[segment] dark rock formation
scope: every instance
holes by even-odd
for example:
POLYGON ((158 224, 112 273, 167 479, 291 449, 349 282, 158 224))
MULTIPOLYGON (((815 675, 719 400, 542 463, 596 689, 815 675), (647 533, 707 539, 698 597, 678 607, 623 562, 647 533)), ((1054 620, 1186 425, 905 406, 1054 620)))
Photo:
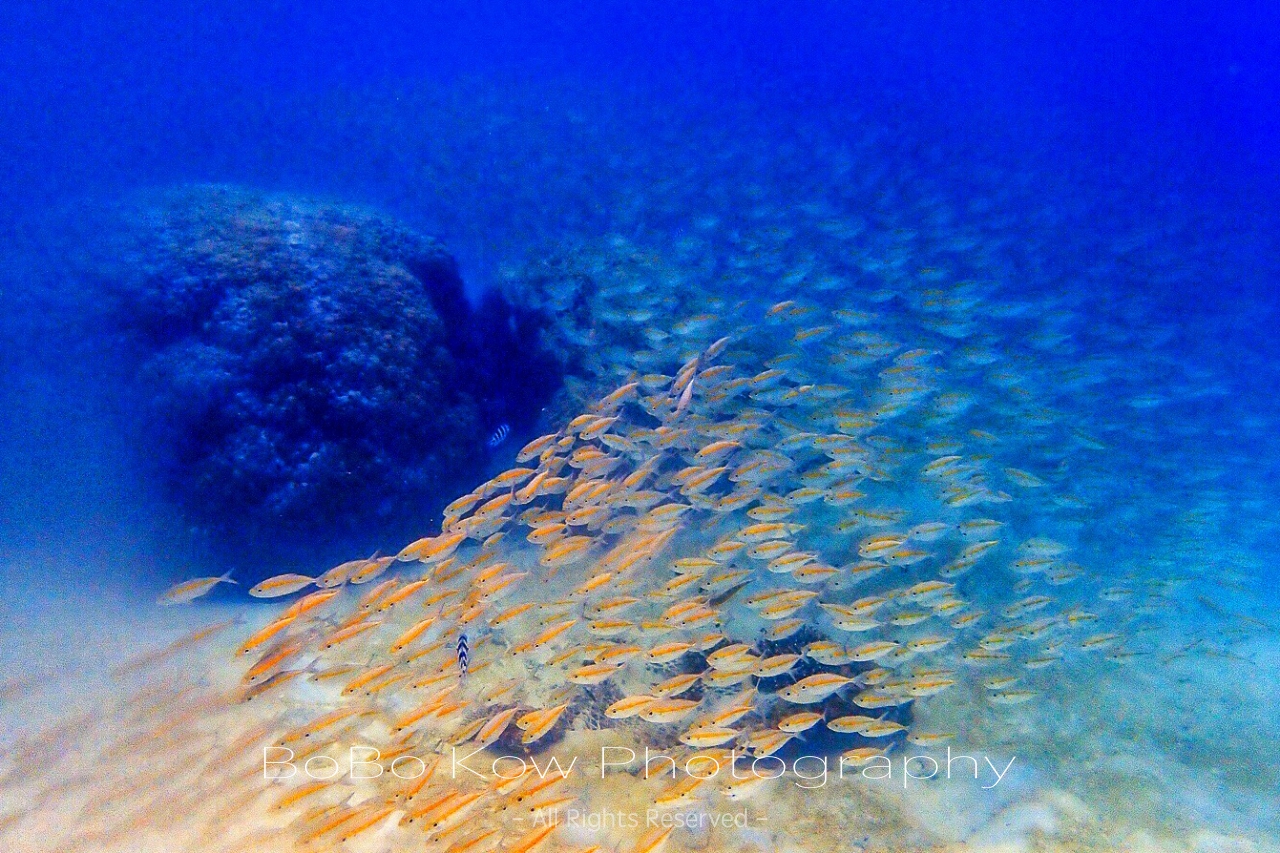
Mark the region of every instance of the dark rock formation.
POLYGON ((498 423, 527 428, 558 383, 559 362, 541 344, 533 316, 492 293, 474 310, 465 295, 455 261, 439 243, 367 211, 213 185, 173 190, 136 208, 109 280, 115 316, 135 344, 144 427, 166 487, 188 517, 216 543, 260 559, 294 554, 317 559, 328 544, 354 548, 369 542, 394 546, 400 534, 420 534, 434 509, 483 477, 487 436, 498 423))

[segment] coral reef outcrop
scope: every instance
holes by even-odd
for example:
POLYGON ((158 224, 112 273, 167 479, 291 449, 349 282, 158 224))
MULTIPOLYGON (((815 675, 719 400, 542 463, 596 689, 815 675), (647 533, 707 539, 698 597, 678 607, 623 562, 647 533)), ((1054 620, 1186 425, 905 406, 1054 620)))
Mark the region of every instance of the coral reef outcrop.
POLYGON ((532 312, 521 310, 498 294, 487 294, 476 307, 467 298, 456 262, 441 244, 372 211, 224 186, 193 186, 165 191, 133 207, 108 279, 114 318, 127 333, 136 354, 143 434, 167 490, 188 518, 214 542, 272 557, 327 541, 350 546, 376 530, 379 540, 405 523, 418 523, 486 461, 486 439, 497 425, 529 426, 558 384, 561 362, 545 349, 532 312))

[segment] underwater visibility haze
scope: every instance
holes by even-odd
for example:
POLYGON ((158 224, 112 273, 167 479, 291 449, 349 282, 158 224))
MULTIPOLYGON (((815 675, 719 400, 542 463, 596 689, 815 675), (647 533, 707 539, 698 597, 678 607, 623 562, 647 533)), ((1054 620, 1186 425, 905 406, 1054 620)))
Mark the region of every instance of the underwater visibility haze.
POLYGON ((1126 851, 1232 853, 1280 850, 1280 453, 1280 10, 1270 4, 709 2, 161 3, 10 3, 0 17, 0 852, 31 853, 862 851, 1126 851))

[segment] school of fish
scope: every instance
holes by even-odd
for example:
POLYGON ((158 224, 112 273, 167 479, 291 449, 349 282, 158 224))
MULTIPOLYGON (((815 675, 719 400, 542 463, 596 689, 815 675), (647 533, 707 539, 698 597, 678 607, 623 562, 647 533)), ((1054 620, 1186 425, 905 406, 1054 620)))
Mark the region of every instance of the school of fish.
MULTIPOLYGON (((600 282, 591 322, 564 342, 587 350, 586 370, 558 398, 563 423, 512 452, 508 467, 447 505, 438 528, 402 547, 310 573, 284 572, 246 590, 280 605, 258 625, 227 619, 141 655, 117 673, 141 686, 112 706, 81 714, 19 742, 5 759, 0 835, 31 851, 246 850, 653 851, 694 847, 683 830, 613 830, 590 838, 536 817, 620 795, 643 808, 668 810, 784 793, 785 780, 718 778, 541 773, 537 765, 614 746, 718 764, 813 750, 854 768, 885 755, 944 748, 971 735, 919 724, 939 702, 977 702, 984 725, 997 729, 1079 667, 1155 665, 1183 651, 1153 647, 1144 627, 1170 610, 1189 573, 1145 574, 1095 558, 1123 530, 1104 530, 1086 546, 1061 534, 1086 529, 1089 510, 1123 491, 1110 465, 1118 430, 1064 417, 1059 397, 1108 385, 1126 341, 1119 326, 1096 329, 1099 356, 1077 359, 1078 306, 1010 294, 1008 287, 919 263, 921 235, 887 230, 857 254, 858 275, 839 271, 867 227, 824 204, 770 206, 757 198, 751 235, 727 231, 730 275, 690 286, 690 264, 723 224, 709 215, 669 258, 615 236, 582 251, 576 261, 600 282), (453 755, 528 758, 521 774, 450 773, 453 755), (300 768, 309 760, 343 770, 331 778, 264 778, 264 749, 300 768), (210 645, 230 648, 230 667, 171 666, 210 645), (351 746, 376 749, 376 778, 350 778, 351 746), (795 234, 809 234, 807 256, 794 257, 795 234)), ((187 580, 163 594, 161 604, 190 604, 233 576, 187 580)), ((554 308, 580 296, 554 280, 541 293, 554 308)), ((1117 392, 1119 407, 1145 411, 1166 401, 1117 392)), ((956 254, 973 248, 965 234, 938 225, 956 254)))
MULTIPOLYGON (((952 390, 948 375, 987 363, 989 350, 941 347, 939 335, 899 338, 886 315, 798 298, 764 307, 757 322, 729 327, 709 314, 677 324, 678 351, 694 353, 664 373, 636 374, 562 427, 523 446, 511 467, 449 504, 439 531, 404 546, 396 555, 349 561, 311 578, 289 572, 251 588, 256 597, 290 597, 275 618, 243 638, 238 650, 242 680, 226 697, 168 695, 132 710, 154 749, 165 729, 228 703, 270 702, 275 713, 210 759, 182 753, 128 787, 155 786, 171 764, 229 764, 239 785, 218 796, 262 801, 285 817, 272 842, 326 850, 368 833, 409 849, 527 850, 553 843, 552 833, 524 827, 510 816, 572 803, 574 785, 537 775, 473 784, 445 773, 450 749, 468 744, 534 753, 579 732, 619 726, 630 739, 687 760, 774 755, 805 730, 822 725, 844 740, 837 760, 859 763, 907 742, 932 746, 950 735, 911 727, 909 705, 940 700, 958 681, 982 681, 991 707, 1034 701, 1055 671, 1086 655, 1126 663, 1129 590, 1098 589, 1060 541, 1016 531, 1006 510, 1053 489, 1043 476, 1000 459, 1005 436, 969 394, 952 390), (422 777, 403 781, 388 771, 360 788, 338 781, 263 782, 254 751, 267 743, 294 761, 342 753, 352 742, 377 748, 382 766, 403 755, 427 763, 422 777), (470 637, 469 673, 460 671, 454 648, 470 637)), ((143 797, 122 812, 91 801, 71 840, 100 845, 156 805, 143 797)), ((942 327, 972 318, 975 286, 923 288, 916 307, 942 327)), ((693 801, 702 786, 648 781, 654 803, 693 801)), ((164 600, 185 601, 226 577, 179 584, 164 600)), ((722 797, 741 795, 732 784, 705 783, 722 797)))

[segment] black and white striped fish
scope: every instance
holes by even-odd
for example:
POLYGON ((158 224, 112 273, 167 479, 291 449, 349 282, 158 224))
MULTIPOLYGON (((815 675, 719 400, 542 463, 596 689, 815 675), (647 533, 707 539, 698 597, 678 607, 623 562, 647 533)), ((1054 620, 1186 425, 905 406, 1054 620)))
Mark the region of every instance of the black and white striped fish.
POLYGON ((456 645, 456 655, 460 673, 460 677, 465 677, 469 669, 469 645, 467 635, 464 633, 460 635, 456 645))
POLYGON ((497 427, 487 440, 487 445, 490 450, 494 450, 501 446, 507 439, 511 433, 511 429, 510 425, 504 422, 497 427))

